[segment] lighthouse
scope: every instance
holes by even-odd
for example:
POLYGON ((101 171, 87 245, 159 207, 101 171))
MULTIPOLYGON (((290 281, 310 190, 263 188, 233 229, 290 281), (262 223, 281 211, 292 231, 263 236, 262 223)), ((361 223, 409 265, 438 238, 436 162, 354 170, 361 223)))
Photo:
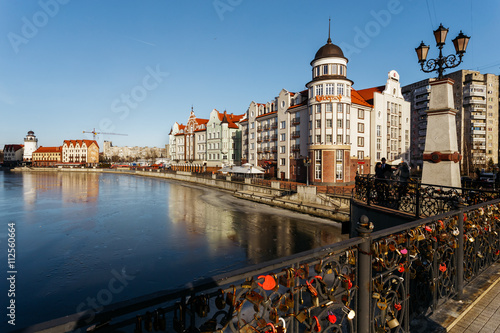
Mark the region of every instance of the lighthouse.
POLYGON ((34 132, 30 130, 27 134, 26 138, 24 140, 24 148, 23 161, 26 162, 31 162, 32 160, 32 153, 36 150, 38 149, 38 140, 34 134, 34 132))

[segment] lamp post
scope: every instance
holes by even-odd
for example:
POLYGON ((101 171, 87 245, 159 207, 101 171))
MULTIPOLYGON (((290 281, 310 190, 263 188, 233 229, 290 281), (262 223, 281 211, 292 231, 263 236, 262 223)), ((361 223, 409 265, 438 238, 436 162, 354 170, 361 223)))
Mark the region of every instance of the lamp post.
POLYGON ((461 156, 458 150, 457 130, 455 116, 458 111, 454 108, 453 79, 443 79, 443 73, 445 69, 457 67, 462 61, 470 37, 465 35, 461 31, 453 41, 455 47, 456 55, 443 56, 442 51, 449 30, 441 24, 434 32, 436 45, 439 49, 439 58, 426 60, 429 49, 423 42, 415 49, 422 71, 426 73, 438 71, 438 79, 430 82, 431 91, 427 115, 427 127, 425 145, 423 157, 422 183, 453 187, 460 187, 460 164, 461 156))
POLYGON ((421 43, 415 50, 417 54, 419 62, 421 66, 421 70, 426 73, 437 71, 439 80, 443 78, 443 73, 445 69, 457 67, 462 61, 463 54, 465 53, 470 37, 465 35, 460 31, 459 35, 454 39, 452 41, 455 47, 456 55, 451 54, 447 56, 442 56, 442 49, 445 44, 446 37, 449 29, 445 28, 441 23, 437 30, 433 31, 436 42, 436 45, 439 49, 439 58, 426 60, 429 49, 429 46, 425 45, 423 41, 421 43))

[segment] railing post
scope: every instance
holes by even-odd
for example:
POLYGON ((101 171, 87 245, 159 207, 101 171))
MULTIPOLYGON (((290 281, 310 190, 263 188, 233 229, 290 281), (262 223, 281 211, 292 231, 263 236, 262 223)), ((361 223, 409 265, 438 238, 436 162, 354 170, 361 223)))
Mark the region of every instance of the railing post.
POLYGON ((363 241, 359 246, 358 255, 358 288, 359 286, 357 305, 357 333, 370 333, 370 325, 372 321, 371 310, 371 273, 372 269, 371 264, 371 233, 373 229, 373 223, 369 222, 368 216, 362 215, 358 223, 356 230, 363 241))
POLYGON ((464 250, 465 252, 464 243, 464 220, 465 214, 463 208, 460 208, 458 215, 458 225, 459 233, 458 237, 457 260, 457 295, 458 299, 462 299, 463 295, 464 283, 464 250))
POLYGON ((372 185, 371 179, 368 176, 367 179, 367 205, 370 206, 371 191, 372 185))
POLYGON ((415 214, 416 218, 420 218, 420 183, 417 183, 416 186, 416 201, 415 214))

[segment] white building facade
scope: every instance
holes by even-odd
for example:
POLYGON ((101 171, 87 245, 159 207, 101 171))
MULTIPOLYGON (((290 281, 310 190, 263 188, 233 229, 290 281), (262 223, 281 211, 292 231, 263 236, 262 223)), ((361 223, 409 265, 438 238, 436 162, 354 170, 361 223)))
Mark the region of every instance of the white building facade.
POLYGON ((24 140, 24 144, 23 161, 30 162, 32 159, 32 153, 38 149, 38 140, 35 135, 33 131, 29 131, 27 134, 26 138, 24 140))

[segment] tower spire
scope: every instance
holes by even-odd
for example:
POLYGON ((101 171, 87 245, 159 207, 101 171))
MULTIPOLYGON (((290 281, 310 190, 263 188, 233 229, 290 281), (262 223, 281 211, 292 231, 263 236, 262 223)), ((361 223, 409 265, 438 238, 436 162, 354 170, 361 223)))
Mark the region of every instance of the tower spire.
POLYGON ((330 29, 331 23, 331 19, 329 16, 329 25, 328 34, 328 38, 327 43, 332 43, 330 36, 330 29))

